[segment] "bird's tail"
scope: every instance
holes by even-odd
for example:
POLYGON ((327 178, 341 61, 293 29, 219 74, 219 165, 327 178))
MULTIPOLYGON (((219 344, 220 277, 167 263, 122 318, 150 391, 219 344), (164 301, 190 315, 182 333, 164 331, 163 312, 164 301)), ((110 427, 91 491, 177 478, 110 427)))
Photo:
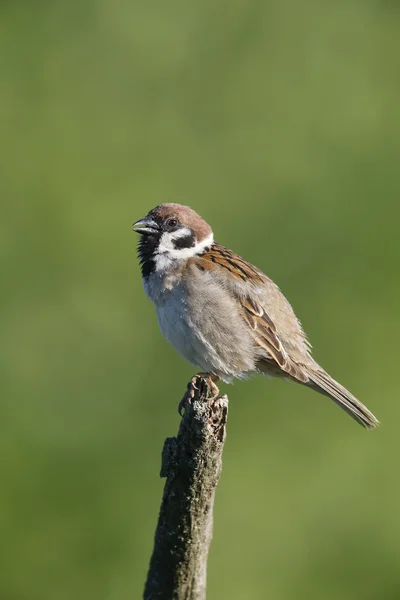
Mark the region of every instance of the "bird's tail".
POLYGON ((306 385, 330 398, 354 419, 360 424, 367 429, 375 429, 380 423, 373 414, 355 397, 345 388, 336 381, 320 367, 316 364, 316 368, 308 371, 309 381, 306 385))

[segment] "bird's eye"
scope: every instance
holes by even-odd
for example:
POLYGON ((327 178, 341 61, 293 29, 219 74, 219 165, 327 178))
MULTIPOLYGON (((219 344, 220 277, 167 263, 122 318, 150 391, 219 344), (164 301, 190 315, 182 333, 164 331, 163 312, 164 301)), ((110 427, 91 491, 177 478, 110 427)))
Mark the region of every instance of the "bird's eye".
POLYGON ((172 217, 166 221, 166 226, 171 229, 176 227, 178 225, 178 221, 176 218, 172 217))

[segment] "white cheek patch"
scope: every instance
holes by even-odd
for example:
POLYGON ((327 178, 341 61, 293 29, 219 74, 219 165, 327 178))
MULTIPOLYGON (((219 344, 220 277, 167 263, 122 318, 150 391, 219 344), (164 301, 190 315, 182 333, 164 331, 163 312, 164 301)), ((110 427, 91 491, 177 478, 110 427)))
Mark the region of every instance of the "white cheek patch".
POLYGON ((175 248, 173 241, 183 237, 187 237, 192 233, 188 228, 184 227, 173 233, 166 232, 161 237, 157 253, 155 257, 156 271, 160 271, 165 270, 178 261, 188 259, 202 253, 207 247, 211 246, 214 240, 212 233, 200 242, 189 248, 175 248))

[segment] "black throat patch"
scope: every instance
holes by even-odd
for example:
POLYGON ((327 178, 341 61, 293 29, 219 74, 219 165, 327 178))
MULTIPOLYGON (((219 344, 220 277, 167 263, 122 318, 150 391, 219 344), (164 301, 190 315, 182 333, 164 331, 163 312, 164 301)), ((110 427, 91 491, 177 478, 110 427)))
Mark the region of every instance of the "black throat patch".
POLYGON ((138 254, 140 262, 142 274, 143 277, 148 277, 155 269, 155 261, 154 259, 160 240, 161 233, 160 235, 150 235, 152 236, 143 235, 139 243, 138 248, 138 254))

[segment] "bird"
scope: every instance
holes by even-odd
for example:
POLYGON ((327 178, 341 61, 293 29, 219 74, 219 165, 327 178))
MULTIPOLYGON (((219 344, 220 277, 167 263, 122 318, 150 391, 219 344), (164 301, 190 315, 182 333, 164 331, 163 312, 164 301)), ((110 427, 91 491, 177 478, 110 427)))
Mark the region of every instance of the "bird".
POLYGON ((231 250, 216 242, 211 227, 191 207, 175 203, 163 203, 150 210, 146 217, 135 222, 132 227, 140 235, 138 254, 145 293, 155 306, 161 332, 182 357, 201 370, 210 383, 211 389, 218 393, 217 381, 230 383, 235 379, 245 379, 256 374, 272 376, 300 383, 330 398, 356 421, 367 429, 374 429, 379 423, 376 417, 351 393, 327 373, 312 357, 310 343, 291 305, 275 283, 260 270, 231 250))

